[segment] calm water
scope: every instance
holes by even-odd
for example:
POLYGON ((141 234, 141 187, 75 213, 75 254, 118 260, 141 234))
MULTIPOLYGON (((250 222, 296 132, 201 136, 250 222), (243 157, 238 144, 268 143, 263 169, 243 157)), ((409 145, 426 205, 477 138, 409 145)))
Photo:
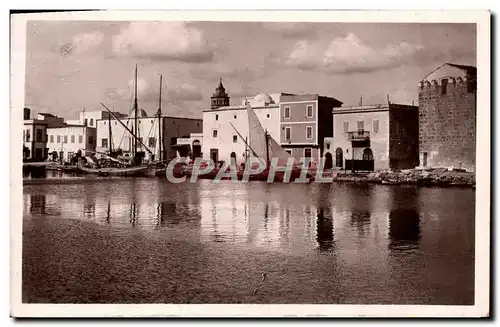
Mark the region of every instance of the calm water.
MULTIPOLYGON (((25 246, 37 242, 37 251, 46 246, 47 239, 40 240, 32 230, 49 224, 53 227, 63 222, 89 222, 98 227, 108 226, 103 231, 119 230, 122 235, 138 235, 160 239, 177 239, 199 244, 201 249, 214 247, 241 257, 260 256, 265 263, 281 256, 298 260, 296 265, 315 265, 319 269, 296 272, 292 268, 281 274, 291 283, 302 278, 313 285, 315 297, 300 297, 304 290, 297 289, 296 301, 330 301, 335 291, 337 303, 395 303, 472 304, 474 291, 474 191, 470 189, 401 187, 378 185, 330 184, 289 185, 254 182, 246 183, 200 181, 196 184, 170 184, 165 179, 119 178, 90 178, 72 177, 64 179, 55 178, 24 185, 24 200, 25 246), (335 289, 322 294, 322 283, 329 271, 337 278, 335 289)), ((294 298, 286 300, 287 294, 278 295, 276 289, 269 301, 294 302, 294 298)), ((72 266, 72 262, 62 257, 60 265, 72 266)), ((149 279, 147 272, 137 278, 149 279)), ((25 286, 30 289, 29 281, 24 280, 25 286)), ((25 259, 30 261, 30 255, 25 253, 25 259)), ((228 257, 222 264, 233 260, 228 257)), ((52 177, 59 177, 60 173, 54 173, 52 177)))

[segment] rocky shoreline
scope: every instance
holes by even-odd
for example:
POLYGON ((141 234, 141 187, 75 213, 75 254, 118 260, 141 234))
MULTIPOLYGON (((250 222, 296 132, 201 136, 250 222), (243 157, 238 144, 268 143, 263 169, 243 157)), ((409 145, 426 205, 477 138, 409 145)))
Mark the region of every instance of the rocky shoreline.
POLYGON ((459 171, 450 171, 445 168, 438 168, 436 169, 413 169, 397 171, 384 171, 368 173, 361 173, 343 172, 333 173, 333 181, 342 182, 375 183, 389 185, 407 185, 428 186, 451 187, 466 187, 475 188, 476 183, 475 178, 475 173, 459 171))

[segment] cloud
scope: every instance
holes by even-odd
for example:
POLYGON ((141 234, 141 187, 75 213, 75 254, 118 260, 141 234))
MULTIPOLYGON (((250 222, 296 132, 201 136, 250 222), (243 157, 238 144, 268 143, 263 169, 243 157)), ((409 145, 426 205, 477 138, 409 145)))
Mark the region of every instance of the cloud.
POLYGON ((315 29, 311 23, 302 22, 298 23, 278 22, 266 22, 261 25, 266 29, 278 33, 284 37, 296 37, 308 35, 314 33, 315 29))
POLYGON ((397 44, 392 44, 382 48, 374 48, 364 43, 355 35, 351 33, 346 36, 333 39, 329 44, 325 45, 319 42, 313 42, 306 40, 298 41, 285 59, 285 64, 305 70, 320 70, 337 73, 364 73, 373 72, 381 69, 385 69, 397 67, 409 62, 413 59, 421 57, 423 46, 416 44, 412 44, 405 42, 401 42, 397 44))
POLYGON ((205 39, 202 31, 194 27, 190 27, 184 22, 132 22, 122 29, 121 32, 113 37, 113 51, 116 55, 125 56, 150 58, 157 60, 190 62, 208 62, 213 60, 214 53, 212 48, 205 39))
MULTIPOLYGON (((169 86, 163 85, 162 94, 162 102, 177 103, 187 101, 199 101, 203 98, 202 93, 198 87, 194 85, 186 83, 182 83, 169 86)), ((142 101, 154 103, 158 101, 159 91, 159 86, 158 81, 150 82, 149 79, 139 78, 138 77, 137 84, 138 101, 144 102, 142 101)), ((111 100, 115 100, 119 99, 124 100, 129 100, 133 99, 134 87, 134 80, 132 79, 128 81, 128 85, 126 88, 112 89, 107 89, 107 98, 111 100)))
POLYGON ((201 92, 195 85, 185 83, 177 86, 173 89, 168 89, 167 91, 168 101, 175 103, 182 101, 200 101, 204 98, 201 92))
POLYGON ((75 54, 79 55, 87 53, 92 50, 99 46, 102 42, 104 38, 104 34, 98 31, 87 33, 81 33, 74 36, 73 37, 71 42, 61 46, 60 51, 62 55, 66 55, 75 54))

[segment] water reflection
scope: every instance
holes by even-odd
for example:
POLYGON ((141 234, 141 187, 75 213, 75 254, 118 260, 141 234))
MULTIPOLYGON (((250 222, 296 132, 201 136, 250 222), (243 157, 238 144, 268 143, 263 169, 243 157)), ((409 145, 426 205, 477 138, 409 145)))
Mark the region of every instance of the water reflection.
POLYGON ((389 249, 394 250, 413 249, 419 247, 420 236, 421 232, 420 227, 420 218, 418 212, 412 209, 396 209, 390 211, 389 218, 389 249))
POLYGON ((317 218, 317 240, 320 251, 329 251, 333 249, 334 245, 333 219, 333 216, 330 208, 328 207, 318 209, 317 218))
POLYGON ((30 213, 38 215, 42 215, 46 214, 46 196, 43 194, 36 194, 31 196, 30 201, 30 213))
POLYGON ((389 231, 388 235, 389 239, 388 246, 391 251, 396 251, 414 249, 418 249, 421 236, 420 219, 420 215, 418 211, 420 199, 420 189, 413 187, 403 187, 399 188, 391 189, 391 207, 389 213, 389 231))

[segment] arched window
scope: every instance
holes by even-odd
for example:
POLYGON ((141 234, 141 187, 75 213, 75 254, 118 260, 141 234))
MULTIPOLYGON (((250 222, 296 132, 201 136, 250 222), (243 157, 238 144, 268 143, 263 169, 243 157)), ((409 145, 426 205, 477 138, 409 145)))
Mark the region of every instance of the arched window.
POLYGON ((90 118, 90 122, 89 125, 92 126, 93 126, 93 118, 90 118))
POLYGON ((373 155, 373 153, 371 149, 369 148, 365 148, 363 152, 363 160, 367 160, 370 161, 374 160, 373 155))
POLYGON ((337 148, 336 151, 336 167, 343 167, 343 150, 341 148, 337 148))

